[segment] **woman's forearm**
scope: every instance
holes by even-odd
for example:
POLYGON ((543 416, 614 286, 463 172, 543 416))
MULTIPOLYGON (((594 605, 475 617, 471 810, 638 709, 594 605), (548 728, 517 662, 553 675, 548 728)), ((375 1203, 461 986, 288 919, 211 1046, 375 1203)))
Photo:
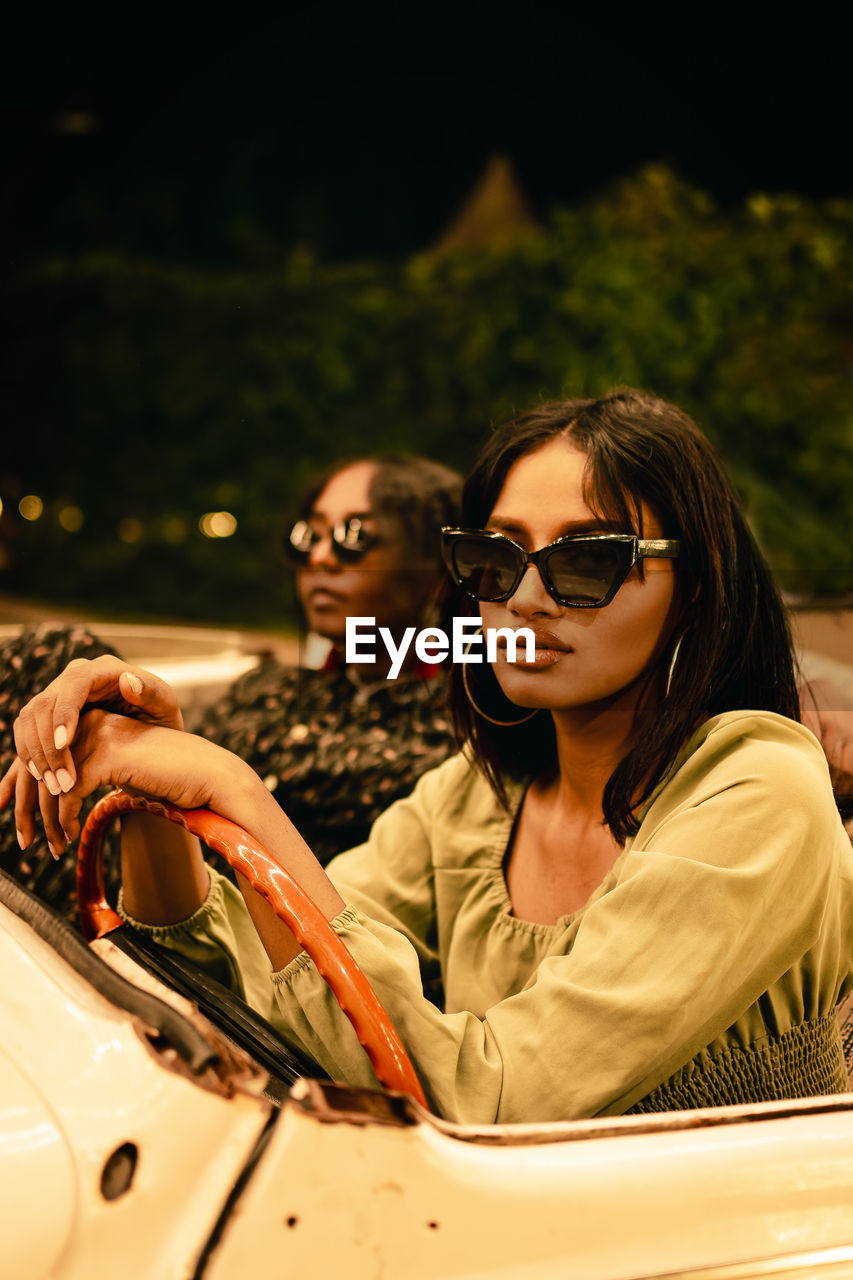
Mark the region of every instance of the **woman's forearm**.
MULTIPOLYGON (((297 882, 330 920, 342 911, 345 904, 308 846, 259 778, 248 767, 239 762, 246 772, 241 780, 230 776, 227 794, 212 802, 210 806, 245 828, 297 882)), ((258 934, 275 971, 281 969, 302 950, 287 926, 277 917, 267 901, 254 891, 243 876, 238 874, 238 883, 258 934)))
MULTIPOLYGON (((228 751, 193 735, 113 718, 102 732, 96 749, 103 755, 98 772, 107 772, 110 780, 169 800, 186 808, 206 806, 246 829, 303 888, 330 920, 343 909, 344 903, 301 836, 251 768, 228 751)), ((191 915, 203 903, 208 887, 208 875, 198 843, 181 828, 150 815, 135 815, 123 822, 122 854, 126 909, 131 916, 149 924, 174 923, 191 915)), ((240 876, 240 885, 258 933, 275 969, 281 968, 301 950, 290 931, 260 896, 240 876)))
POLYGON ((209 876, 198 840, 181 827, 165 819, 143 813, 131 813, 123 817, 121 824, 121 846, 123 897, 125 910, 132 918, 149 925, 169 925, 188 918, 203 904, 209 888, 209 876))

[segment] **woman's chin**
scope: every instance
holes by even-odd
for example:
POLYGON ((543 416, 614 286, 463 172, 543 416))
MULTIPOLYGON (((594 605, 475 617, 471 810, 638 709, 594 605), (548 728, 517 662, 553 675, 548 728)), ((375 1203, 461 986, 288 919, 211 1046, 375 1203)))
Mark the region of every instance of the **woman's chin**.
POLYGON ((313 604, 307 607, 303 606, 303 610, 308 629, 336 643, 342 642, 345 635, 346 617, 337 605, 324 607, 313 604))
POLYGON ((527 661, 523 655, 523 650, 519 650, 518 658, 510 664, 505 657, 499 655, 493 669, 496 678, 507 697, 521 705, 538 706, 545 705, 541 700, 543 696, 550 698, 545 692, 546 688, 552 692, 556 685, 564 683, 562 678, 568 653, 562 650, 536 648, 534 659, 527 661))
POLYGON ((551 710, 555 704, 554 691, 545 687, 543 682, 535 676, 529 676, 525 679, 524 674, 514 672, 505 676, 497 676, 497 683, 507 700, 520 708, 551 710))

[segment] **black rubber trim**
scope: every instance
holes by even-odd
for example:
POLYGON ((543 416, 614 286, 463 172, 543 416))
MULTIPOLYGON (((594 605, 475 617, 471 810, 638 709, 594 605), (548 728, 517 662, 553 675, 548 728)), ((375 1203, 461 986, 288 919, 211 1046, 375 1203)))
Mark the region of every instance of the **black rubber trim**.
POLYGON ((280 1113, 277 1109, 273 1109, 254 1147, 226 1199, 208 1238, 201 1250, 190 1280, 202 1280, 208 1264, 222 1238, 225 1229, 241 1197, 265 1151, 280 1113))
POLYGON ((199 1076, 219 1062, 218 1055, 203 1034, 190 1021, 159 998, 140 990, 112 969, 87 943, 80 933, 48 905, 42 902, 5 872, 0 871, 0 902, 22 920, 68 964, 112 1004, 138 1018, 167 1042, 175 1051, 192 1074, 199 1076))
POLYGON ((136 962, 170 987, 195 1003, 208 1020, 245 1051, 276 1080, 288 1087, 301 1076, 322 1079, 329 1078, 319 1065, 286 1042, 266 1020, 229 989, 181 955, 162 946, 148 935, 124 925, 109 934, 110 941, 136 962))

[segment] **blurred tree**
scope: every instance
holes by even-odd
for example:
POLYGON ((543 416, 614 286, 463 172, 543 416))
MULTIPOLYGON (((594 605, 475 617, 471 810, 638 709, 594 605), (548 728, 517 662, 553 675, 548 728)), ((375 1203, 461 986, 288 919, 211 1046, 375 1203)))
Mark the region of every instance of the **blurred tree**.
POLYGON ((309 477, 333 458, 391 448, 423 452, 467 468, 488 425, 538 400, 573 394, 598 394, 619 383, 642 385, 686 407, 721 447, 741 488, 755 531, 790 590, 809 595, 853 590, 853 272, 853 204, 758 195, 731 215, 662 167, 650 167, 614 187, 587 207, 554 210, 547 227, 501 249, 464 250, 398 264, 321 264, 305 248, 273 267, 271 246, 259 246, 263 269, 229 273, 109 255, 68 258, 18 268, 7 295, 6 445, 0 467, 6 566, 0 579, 4 589, 165 616, 267 624, 293 608, 288 576, 277 556, 275 535, 309 477), (226 508, 238 519, 234 537, 210 540, 198 530, 202 513, 226 508), (17 517, 17 502, 25 492, 42 496, 45 514, 32 524, 17 517), (84 512, 83 527, 69 532, 57 517, 70 504, 84 512))

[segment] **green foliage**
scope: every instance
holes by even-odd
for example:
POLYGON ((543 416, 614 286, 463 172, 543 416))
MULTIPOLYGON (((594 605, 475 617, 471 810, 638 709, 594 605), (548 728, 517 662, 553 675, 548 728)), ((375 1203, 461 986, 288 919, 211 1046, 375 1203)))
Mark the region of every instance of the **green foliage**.
POLYGON ((603 392, 617 384, 641 385, 687 408, 721 448, 742 492, 754 529, 789 589, 808 595, 853 590, 853 271, 853 205, 759 195, 728 214, 657 166, 624 181, 587 208, 555 210, 546 229, 506 250, 420 258, 405 264, 324 265, 298 254, 275 271, 235 274, 105 256, 47 262, 20 270, 9 292, 12 371, 1 479, 5 589, 162 616, 267 624, 292 611, 291 588, 275 545, 283 523, 309 478, 334 458, 404 448, 468 467, 489 425, 541 399, 603 392), (237 532, 229 539, 206 539, 197 528, 202 513, 227 508, 238 518, 237 532), (18 498, 36 492, 47 504, 42 519, 29 525, 16 515, 18 498), (69 503, 86 515, 80 531, 65 532, 56 516, 69 503))

